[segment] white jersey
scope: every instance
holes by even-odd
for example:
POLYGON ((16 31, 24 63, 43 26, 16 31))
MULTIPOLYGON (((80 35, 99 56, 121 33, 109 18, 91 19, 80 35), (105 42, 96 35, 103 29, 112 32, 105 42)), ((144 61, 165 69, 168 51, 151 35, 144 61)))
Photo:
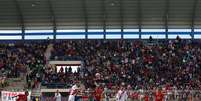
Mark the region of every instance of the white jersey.
POLYGON ((55 97, 56 101, 61 101, 61 94, 59 93, 55 93, 55 97))
POLYGON ((76 95, 78 89, 77 85, 76 85, 72 86, 72 87, 70 91, 70 95, 76 95))
POLYGON ((75 101, 75 97, 77 93, 77 90, 80 89, 76 86, 78 85, 74 85, 74 87, 73 85, 70 91, 70 94, 68 100, 69 101, 75 101))
POLYGON ((127 91, 123 90, 119 90, 116 96, 116 101, 127 101, 128 96, 127 91))

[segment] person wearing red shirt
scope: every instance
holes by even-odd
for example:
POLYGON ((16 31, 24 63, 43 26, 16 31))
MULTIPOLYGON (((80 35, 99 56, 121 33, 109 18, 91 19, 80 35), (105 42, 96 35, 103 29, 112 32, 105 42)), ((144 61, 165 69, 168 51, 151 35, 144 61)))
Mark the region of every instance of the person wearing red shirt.
POLYGON ((99 86, 97 87, 96 88, 94 94, 95 92, 94 96, 95 94, 95 101, 101 101, 102 93, 103 93, 103 89, 99 86))
POLYGON ((28 101, 27 98, 28 94, 29 96, 28 91, 26 91, 25 94, 20 94, 18 95, 18 99, 15 101, 28 101))
POLYGON ((139 93, 135 92, 131 94, 132 99, 139 99, 139 95, 140 97, 139 93))
POLYGON ((163 94, 161 90, 157 89, 159 90, 156 90, 155 95, 155 101, 163 101, 164 94, 163 94))
POLYGON ((147 92, 144 97, 144 101, 149 101, 149 97, 147 92))

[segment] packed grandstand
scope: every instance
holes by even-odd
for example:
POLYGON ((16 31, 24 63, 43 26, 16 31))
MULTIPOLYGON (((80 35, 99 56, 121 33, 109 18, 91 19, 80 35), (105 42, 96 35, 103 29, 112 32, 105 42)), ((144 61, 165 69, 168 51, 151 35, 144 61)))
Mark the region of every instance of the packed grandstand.
POLYGON ((143 41, 135 40, 77 40, 59 41, 53 42, 47 41, 41 42, 2 44, 0 48, 1 52, 0 73, 1 71, 1 87, 5 87, 9 85, 6 81, 6 78, 25 76, 26 74, 26 88, 36 89, 40 85, 50 89, 52 88, 61 89, 68 89, 78 81, 83 86, 82 90, 86 91, 89 90, 93 92, 97 87, 101 87, 102 89, 107 88, 112 91, 117 91, 122 84, 127 89, 132 91, 151 90, 161 89, 171 91, 171 90, 186 91, 197 91, 201 89, 201 44, 199 40, 182 40, 178 38, 177 40, 162 40, 158 41, 148 40, 143 41), (83 62, 82 66, 78 68, 76 72, 72 72, 72 68, 60 68, 60 70, 55 70, 58 68, 47 65, 49 60, 70 61, 74 60, 83 62), (50 44, 52 47, 49 58, 44 57, 50 44))
POLYGON ((0 101, 201 101, 201 11, 201 0, 0 0, 0 101))

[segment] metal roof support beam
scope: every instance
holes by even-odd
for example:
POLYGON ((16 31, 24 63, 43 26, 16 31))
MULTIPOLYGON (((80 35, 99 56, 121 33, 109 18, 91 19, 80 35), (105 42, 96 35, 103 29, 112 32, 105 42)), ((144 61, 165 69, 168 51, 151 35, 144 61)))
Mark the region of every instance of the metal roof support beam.
POLYGON ((124 12, 123 6, 124 8, 123 3, 122 1, 124 0, 120 0, 120 16, 121 22, 120 20, 121 26, 121 39, 123 39, 123 35, 124 23, 124 17, 123 10, 124 12))
POLYGON ((19 19, 20 24, 22 33, 22 40, 26 39, 25 38, 25 28, 24 19, 21 8, 20 9, 20 5, 18 1, 16 0, 14 0, 15 6, 16 4, 16 9, 18 13, 19 19))
POLYGON ((104 39, 106 39, 106 21, 107 17, 106 13, 105 0, 101 0, 102 2, 102 11, 103 19, 102 17, 103 27, 103 31, 104 39))
POLYGON ((192 38, 193 40, 194 38, 194 29, 196 16, 196 12, 198 0, 194 0, 193 8, 191 22, 191 34, 190 34, 192 38))
POLYGON ((142 24, 142 15, 141 4, 141 0, 138 0, 138 20, 137 18, 138 22, 139 34, 139 39, 141 39, 141 36, 142 32, 141 34, 142 24))
POLYGON ((53 9, 51 0, 48 0, 48 3, 50 12, 51 16, 50 14, 53 25, 53 37, 55 41, 56 39, 56 35, 57 31, 56 33, 57 29, 56 20, 55 14, 53 9))
POLYGON ((166 0, 166 5, 164 18, 165 26, 165 32, 166 36, 165 34, 167 40, 168 38, 168 28, 169 14, 169 9, 170 1, 168 0, 166 0))
POLYGON ((85 38, 88 39, 88 33, 87 35, 88 31, 88 16, 87 9, 86 0, 82 0, 83 2, 82 3, 83 9, 83 13, 85 25, 85 38))

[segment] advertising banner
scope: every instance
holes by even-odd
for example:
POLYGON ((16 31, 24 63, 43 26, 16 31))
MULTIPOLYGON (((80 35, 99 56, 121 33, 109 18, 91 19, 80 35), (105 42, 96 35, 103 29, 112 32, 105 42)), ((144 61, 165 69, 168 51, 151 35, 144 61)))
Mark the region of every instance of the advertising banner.
POLYGON ((25 92, 16 92, 6 91, 2 91, 1 94, 1 101, 16 101, 17 97, 16 96, 21 94, 25 94, 25 92))

